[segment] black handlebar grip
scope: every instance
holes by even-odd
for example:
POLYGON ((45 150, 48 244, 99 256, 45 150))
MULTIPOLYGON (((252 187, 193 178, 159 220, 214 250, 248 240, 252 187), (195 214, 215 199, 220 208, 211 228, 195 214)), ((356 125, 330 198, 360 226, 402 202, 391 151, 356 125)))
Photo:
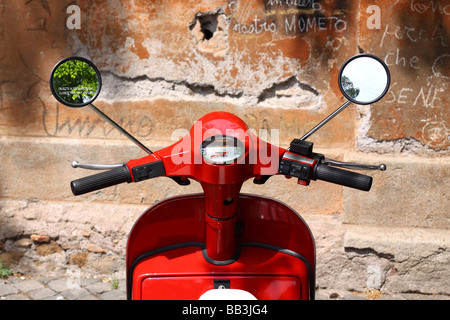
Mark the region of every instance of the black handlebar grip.
POLYGON ((71 182, 71 187, 72 191, 75 196, 84 194, 90 192, 109 187, 122 183, 127 182, 131 182, 131 175, 127 166, 124 166, 107 171, 75 180, 71 182))
POLYGON ((333 167, 323 164, 318 164, 315 173, 315 178, 321 180, 337 184, 344 186, 353 188, 364 191, 370 191, 372 184, 372 177, 354 172, 333 167))

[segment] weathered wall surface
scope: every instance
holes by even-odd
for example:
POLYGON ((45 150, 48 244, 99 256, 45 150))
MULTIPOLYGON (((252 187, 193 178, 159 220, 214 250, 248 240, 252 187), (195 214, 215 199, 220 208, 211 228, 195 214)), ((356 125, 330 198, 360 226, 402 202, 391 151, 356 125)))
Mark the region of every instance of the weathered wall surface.
POLYGON ((369 194, 319 182, 305 188, 281 177, 275 177, 263 186, 245 185, 244 190, 276 197, 293 207, 310 223, 317 240, 317 273, 319 286, 361 290, 375 288, 387 291, 408 291, 449 294, 450 232, 449 192, 450 162, 449 68, 450 64, 450 4, 443 0, 424 1, 404 0, 378 2, 368 1, 291 0, 133 1, 120 0, 100 1, 24 1, 0 0, 0 151, 2 162, 0 174, 0 259, 17 272, 62 274, 75 265, 85 274, 111 274, 123 270, 126 236, 135 219, 148 205, 172 195, 200 191, 199 186, 179 187, 167 179, 157 179, 138 185, 123 185, 76 198, 70 193, 69 182, 86 174, 70 167, 72 160, 90 163, 116 163, 143 156, 142 152, 89 110, 60 106, 51 95, 48 85, 49 72, 58 60, 71 55, 80 55, 90 59, 101 69, 104 86, 96 105, 153 150, 169 145, 187 131, 195 120, 209 111, 224 110, 237 114, 254 130, 268 129, 274 142, 286 147, 291 140, 304 134, 344 101, 337 85, 338 70, 346 59, 360 52, 372 53, 382 58, 390 67, 392 79, 391 88, 383 100, 371 106, 352 106, 311 138, 317 151, 342 160, 387 164, 388 171, 373 173, 375 183, 369 194), (68 10, 69 5, 76 5, 81 14, 68 10))

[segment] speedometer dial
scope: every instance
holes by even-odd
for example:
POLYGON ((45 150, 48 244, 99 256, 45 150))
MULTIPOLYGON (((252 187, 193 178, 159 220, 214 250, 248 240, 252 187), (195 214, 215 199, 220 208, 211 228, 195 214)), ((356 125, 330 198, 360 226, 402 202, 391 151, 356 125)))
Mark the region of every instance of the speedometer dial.
POLYGON ((242 142, 235 137, 227 136, 216 135, 208 138, 203 141, 201 147, 201 153, 204 160, 209 163, 216 164, 228 164, 236 162, 245 152, 245 148, 242 142))

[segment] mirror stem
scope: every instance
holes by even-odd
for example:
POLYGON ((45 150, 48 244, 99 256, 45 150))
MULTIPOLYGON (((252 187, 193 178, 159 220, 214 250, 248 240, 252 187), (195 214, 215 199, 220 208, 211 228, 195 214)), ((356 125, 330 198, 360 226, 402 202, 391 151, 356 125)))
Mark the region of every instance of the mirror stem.
POLYGON ((322 121, 307 133, 301 138, 299 139, 301 140, 305 140, 318 130, 332 119, 347 107, 352 103, 350 101, 346 101, 344 104, 337 109, 331 114, 322 121))
POLYGON ((104 119, 109 123, 115 128, 118 130, 129 139, 148 154, 154 153, 150 150, 144 145, 119 125, 111 119, 105 114, 100 110, 93 105, 94 104, 89 104, 89 107, 104 119))

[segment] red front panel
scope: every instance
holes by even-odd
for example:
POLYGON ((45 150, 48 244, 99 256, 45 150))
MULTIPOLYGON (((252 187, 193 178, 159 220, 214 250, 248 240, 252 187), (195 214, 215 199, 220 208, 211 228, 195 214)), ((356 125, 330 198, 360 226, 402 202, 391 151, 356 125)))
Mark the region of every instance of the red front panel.
POLYGON ((133 286, 132 299, 195 300, 207 291, 214 288, 214 280, 230 280, 230 289, 239 289, 247 291, 260 300, 295 299, 309 299, 309 272, 303 261, 288 254, 268 249, 253 247, 243 247, 238 260, 230 264, 221 266, 211 264, 204 259, 201 248, 193 246, 161 252, 144 259, 137 264, 132 276, 133 286))
MULTIPOLYGON (((160 202, 144 213, 136 223, 130 233, 127 248, 127 266, 128 270, 137 257, 147 252, 167 246, 185 242, 206 242, 205 233, 206 229, 204 196, 200 194, 170 198, 160 202)), ((313 237, 307 225, 297 213, 287 206, 280 202, 270 198, 241 194, 239 200, 240 220, 244 226, 244 232, 238 242, 256 242, 269 244, 294 251, 305 257, 314 269, 315 261, 315 249, 313 237)))
MULTIPOLYGON (((310 264, 312 271, 309 273, 304 263, 297 258, 275 251, 252 247, 242 247, 238 261, 228 266, 213 265, 205 260, 199 247, 195 247, 173 250, 142 260, 131 274, 132 264, 136 264, 140 256, 168 246, 191 242, 206 244, 205 204, 203 195, 199 194, 172 198, 161 202, 151 208, 141 216, 131 231, 127 248, 127 278, 129 294, 134 299, 142 299, 142 288, 146 278, 174 276, 179 277, 199 276, 203 277, 221 275, 239 277, 244 275, 248 276, 287 277, 293 276, 299 279, 301 294, 289 294, 293 300, 300 295, 302 299, 309 299, 308 285, 314 286, 315 260, 314 240, 305 222, 289 207, 273 199, 249 195, 240 195, 238 221, 242 226, 241 235, 237 238, 239 247, 242 243, 260 243, 290 250, 303 256, 310 264), (313 277, 308 279, 308 273, 313 277)), ((190 299, 199 299, 194 294, 190 299)), ((277 295, 272 299, 280 299, 277 295)), ((179 299, 175 296, 169 299, 179 299)))
POLYGON ((186 300, 199 299, 203 294, 209 290, 214 289, 214 280, 220 280, 225 279, 230 280, 230 289, 240 289, 250 292, 261 300, 267 300, 300 299, 301 285, 298 279, 293 276, 227 276, 179 276, 157 277, 149 277, 144 279, 141 286, 141 296, 143 300, 171 300, 175 299, 186 300))

